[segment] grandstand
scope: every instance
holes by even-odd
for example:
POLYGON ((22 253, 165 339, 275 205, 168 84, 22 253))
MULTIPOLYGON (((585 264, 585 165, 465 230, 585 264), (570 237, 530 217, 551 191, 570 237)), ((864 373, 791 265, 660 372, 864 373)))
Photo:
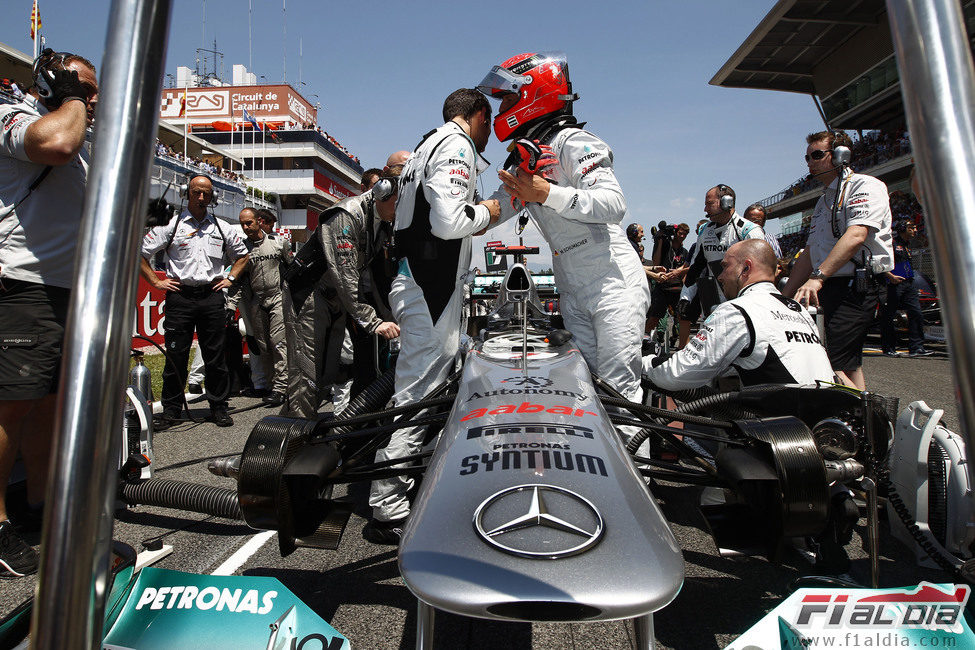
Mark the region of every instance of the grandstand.
MULTIPOLYGON (((933 267, 926 245, 923 215, 908 182, 913 163, 893 45, 884 0, 779 0, 709 83, 716 86, 795 92, 810 95, 827 125, 848 131, 856 141, 852 167, 886 182, 895 215, 915 219, 922 231, 915 257, 924 271, 931 272, 933 267)), ((821 193, 821 185, 802 175, 796 182, 763 200, 770 218, 783 218, 784 243, 793 248, 803 246, 810 216, 821 193)), ((975 0, 960 0, 970 43, 975 45, 975 0)), ((796 142, 786 144, 799 148, 804 134, 796 134, 796 142)), ((819 124, 809 124, 809 132, 822 129, 819 124)), ((805 171, 803 165, 797 163, 797 176, 805 171)))
POLYGON ((241 65, 234 65, 232 83, 225 83, 214 75, 198 75, 188 68, 179 67, 175 76, 167 75, 172 81, 171 87, 162 89, 160 119, 205 141, 212 150, 219 147, 241 163, 235 170, 246 178, 248 185, 256 188, 276 204, 281 227, 290 229, 297 240, 304 240, 306 226, 314 229, 321 211, 338 201, 358 193, 362 167, 357 158, 335 138, 331 136, 317 124, 317 108, 289 84, 257 84, 255 75, 241 65))

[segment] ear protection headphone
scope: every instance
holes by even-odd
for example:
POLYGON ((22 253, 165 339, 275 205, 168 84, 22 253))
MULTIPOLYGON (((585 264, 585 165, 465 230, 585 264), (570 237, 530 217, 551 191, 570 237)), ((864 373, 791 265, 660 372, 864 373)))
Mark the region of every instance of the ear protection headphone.
POLYGON ((54 81, 54 71, 65 69, 65 60, 73 54, 65 52, 56 52, 49 48, 45 48, 35 60, 33 64, 32 73, 32 80, 37 90, 39 96, 43 99, 50 99, 53 95, 53 89, 51 85, 54 81))
POLYGON ((208 205, 213 206, 218 204, 215 185, 212 178, 208 174, 200 172, 188 175, 185 183, 180 186, 179 191, 180 198, 184 200, 188 199, 188 192, 190 183, 196 178, 201 177, 207 179, 211 184, 211 198, 208 205))
POLYGON ((844 145, 837 145, 836 142, 841 137, 847 137, 846 134, 840 131, 831 131, 834 145, 832 151, 831 150, 833 164, 838 167, 841 166, 849 165, 851 161, 852 155, 850 148, 844 145))
POLYGON ((374 199, 380 202, 388 200, 396 194, 398 190, 398 179, 390 177, 381 177, 376 183, 371 190, 374 199))
POLYGON ((726 211, 734 209, 735 205, 735 198, 733 189, 724 184, 718 184, 717 188, 719 196, 719 206, 722 211, 726 211))

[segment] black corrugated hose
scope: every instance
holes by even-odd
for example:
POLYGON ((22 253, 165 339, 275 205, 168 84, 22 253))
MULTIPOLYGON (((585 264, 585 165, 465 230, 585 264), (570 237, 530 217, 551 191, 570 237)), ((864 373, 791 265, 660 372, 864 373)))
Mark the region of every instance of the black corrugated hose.
POLYGON ((137 483, 124 483, 120 489, 122 500, 133 505, 140 504, 178 509, 235 520, 243 520, 236 490, 199 484, 163 479, 150 479, 137 483))

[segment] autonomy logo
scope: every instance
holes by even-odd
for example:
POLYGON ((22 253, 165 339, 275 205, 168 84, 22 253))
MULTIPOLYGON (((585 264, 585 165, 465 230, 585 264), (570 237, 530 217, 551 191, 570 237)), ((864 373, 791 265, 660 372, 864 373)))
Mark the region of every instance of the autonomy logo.
POLYGON ((959 621, 970 594, 970 587, 966 585, 945 586, 921 582, 917 587, 857 597, 859 590, 842 590, 834 594, 807 594, 802 599, 793 624, 798 628, 842 628, 866 630, 912 628, 953 630, 959 621))

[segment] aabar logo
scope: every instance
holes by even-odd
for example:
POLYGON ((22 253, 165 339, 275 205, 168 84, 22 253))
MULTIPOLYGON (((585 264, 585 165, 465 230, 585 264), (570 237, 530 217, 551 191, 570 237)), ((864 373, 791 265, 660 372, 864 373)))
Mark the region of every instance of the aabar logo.
POLYGON ((546 408, 544 405, 526 402, 522 402, 518 407, 513 404, 502 405, 493 409, 483 408, 474 409, 459 421, 466 421, 482 417, 486 415, 494 415, 520 413, 540 413, 544 412, 552 414, 568 415, 576 417, 582 417, 585 415, 597 416, 596 413, 580 409, 567 406, 554 406, 546 408))
POLYGON ((140 597, 135 609, 139 610, 146 606, 152 610, 169 609, 191 609, 220 611, 224 610, 237 613, 266 614, 272 610, 274 605, 273 600, 278 595, 277 591, 267 591, 263 595, 256 589, 246 590, 225 588, 221 589, 211 586, 201 590, 192 586, 146 587, 140 597))

